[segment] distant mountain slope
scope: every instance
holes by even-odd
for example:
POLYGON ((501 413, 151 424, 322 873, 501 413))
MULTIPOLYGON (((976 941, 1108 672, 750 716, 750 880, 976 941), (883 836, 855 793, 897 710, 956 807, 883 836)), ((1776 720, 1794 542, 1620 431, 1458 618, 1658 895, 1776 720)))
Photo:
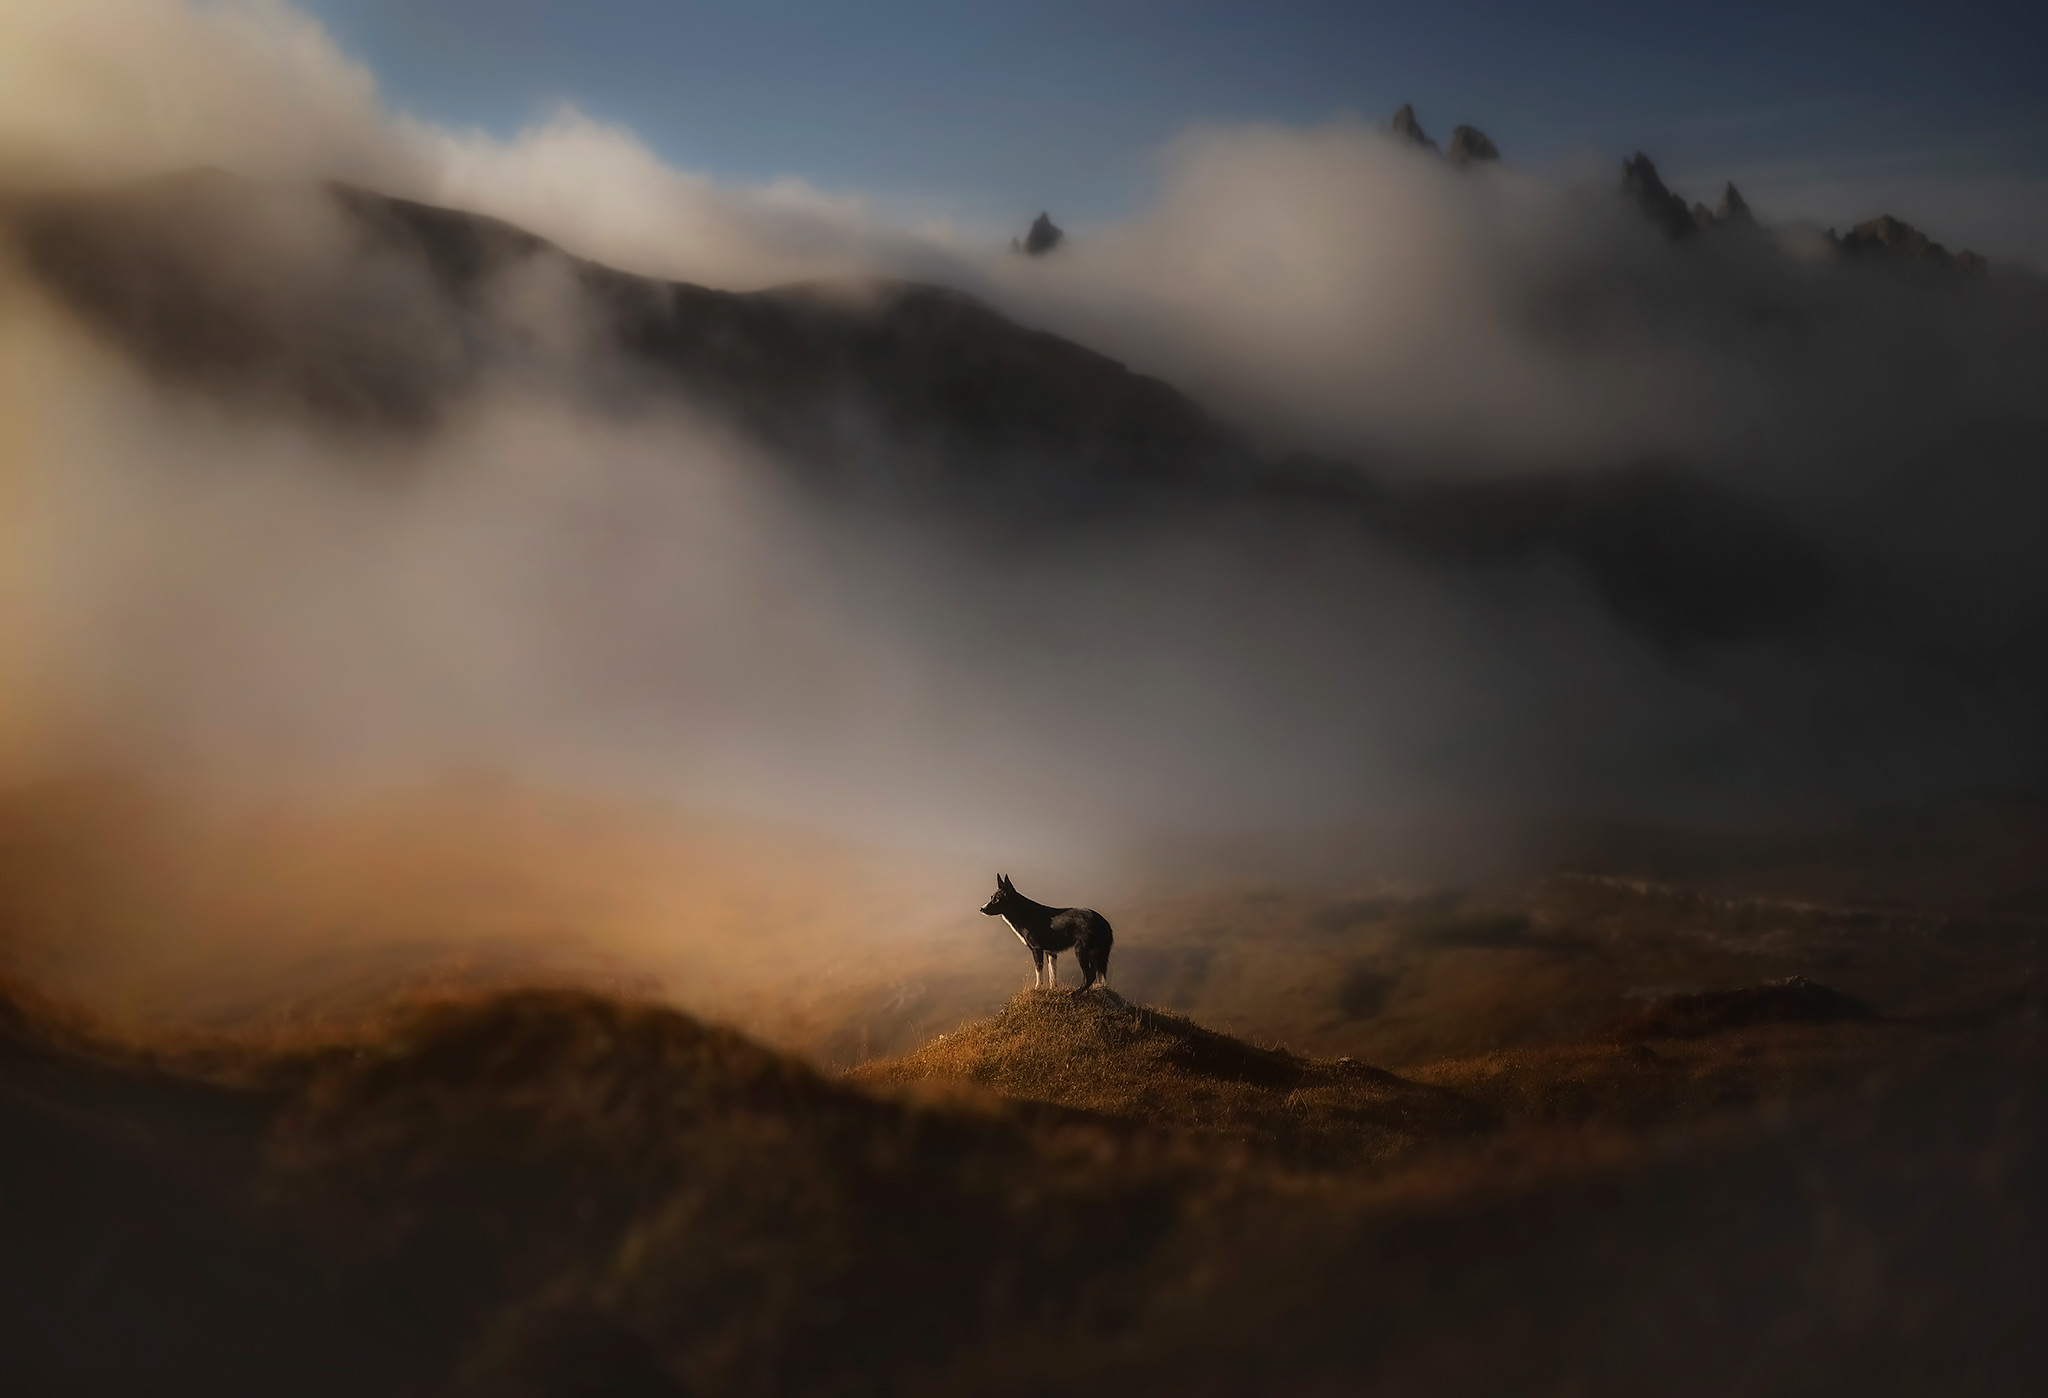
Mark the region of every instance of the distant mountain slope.
POLYGON ((30 265, 71 303, 163 377, 234 396, 288 406, 345 426, 420 431, 489 371, 540 370, 594 393, 646 389, 714 410, 815 466, 844 466, 910 451, 926 460, 934 481, 1015 466, 1132 480, 1181 478, 1249 464, 1250 447, 1174 390, 1070 341, 1019 326, 962 292, 912 284, 812 285, 740 294, 628 275, 579 259, 500 221, 341 186, 264 186, 216 172, 198 172, 123 191, 17 205, 12 214, 30 265), (547 300, 564 286, 582 298, 547 300))
POLYGON ((690 404, 755 436, 814 484, 910 506, 1057 520, 1113 507, 1147 514, 1255 510, 1366 531, 1430 565, 1469 571, 1554 556, 1582 571, 1622 624, 1674 647, 1775 633, 1812 616, 1830 597, 1831 564, 1769 508, 1676 470, 1566 471, 1444 485, 1385 486, 1351 463, 1262 459, 1249 442, 1171 387, 1061 337, 1021 326, 959 290, 912 284, 804 285, 741 294, 629 275, 575 258, 504 222, 342 186, 273 186, 203 171, 96 195, 17 201, 3 209, 30 267, 72 307, 165 381, 265 410, 297 413, 347 431, 421 433, 486 382, 541 386, 619 408, 666 401, 690 404))

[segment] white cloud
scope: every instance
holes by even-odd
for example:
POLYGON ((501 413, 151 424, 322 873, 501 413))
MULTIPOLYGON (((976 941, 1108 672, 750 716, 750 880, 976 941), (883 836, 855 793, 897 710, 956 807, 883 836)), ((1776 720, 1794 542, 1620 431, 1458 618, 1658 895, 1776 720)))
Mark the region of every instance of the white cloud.
POLYGON ((368 71, 342 54, 316 22, 278 0, 196 5, 180 0, 0 0, 0 173, 12 182, 125 180, 201 165, 218 165, 258 178, 331 177, 408 185, 417 176, 405 143, 396 137, 368 71))
POLYGON ((829 195, 794 179, 738 188, 667 166, 627 129, 598 122, 567 105, 542 122, 505 141, 481 132, 449 132, 408 122, 406 132, 433 170, 432 197, 443 203, 492 213, 541 234, 579 254, 631 272, 742 290, 800 279, 940 271, 946 259, 927 238, 900 231, 858 197, 829 195))

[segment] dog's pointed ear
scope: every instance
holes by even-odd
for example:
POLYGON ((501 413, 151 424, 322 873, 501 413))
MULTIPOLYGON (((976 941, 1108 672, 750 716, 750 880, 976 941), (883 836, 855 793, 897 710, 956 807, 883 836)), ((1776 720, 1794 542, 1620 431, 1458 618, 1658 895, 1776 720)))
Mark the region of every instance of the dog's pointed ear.
POLYGON ((1000 889, 1007 890, 1012 890, 1013 886, 1009 877, 1005 874, 998 874, 998 885, 1000 889))

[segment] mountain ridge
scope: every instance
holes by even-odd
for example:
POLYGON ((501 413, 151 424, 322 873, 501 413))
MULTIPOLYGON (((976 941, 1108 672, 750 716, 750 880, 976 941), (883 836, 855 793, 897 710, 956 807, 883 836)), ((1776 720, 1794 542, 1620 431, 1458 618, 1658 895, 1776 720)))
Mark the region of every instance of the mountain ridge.
POLYGON ((1265 453, 1173 387, 1064 337, 1019 325, 967 292, 919 283, 803 284, 737 293, 637 276, 574 257, 506 222, 341 185, 281 189, 210 172, 87 197, 15 204, 10 214, 30 265, 65 301, 168 383, 362 432, 423 435, 495 372, 534 373, 610 405, 678 397, 742 428, 817 488, 1004 527, 1021 517, 1062 527, 1111 513, 1137 519, 1257 509, 1352 523, 1434 566, 1510 566, 1547 553, 1582 569, 1624 624, 1677 648, 1774 631, 1825 606, 1831 564, 1766 505, 1672 467, 1634 465, 1446 482, 1385 483, 1357 464, 1265 453), (560 345, 495 304, 507 280, 532 274, 564 278, 587 311, 594 342, 560 345))

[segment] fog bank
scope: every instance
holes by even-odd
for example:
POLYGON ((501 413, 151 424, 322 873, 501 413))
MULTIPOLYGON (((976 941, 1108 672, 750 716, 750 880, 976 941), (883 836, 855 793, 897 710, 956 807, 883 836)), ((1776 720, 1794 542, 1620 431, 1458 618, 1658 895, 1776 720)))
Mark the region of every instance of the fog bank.
MULTIPOLYGON (((182 285, 219 323, 165 314, 135 259, 169 224, 119 217, 97 305, 11 233, 1 267, 0 778, 17 791, 112 771, 240 812, 420 788, 457 772, 896 849, 1033 870, 1105 869, 1126 851, 1462 821, 1504 831, 1584 816, 1740 820, 1817 817, 2047 779, 2048 583, 2040 548, 2048 305, 2035 278, 1843 259, 1810 231, 1729 227, 1675 243, 1614 192, 1609 168, 1452 167, 1363 123, 1194 130, 1163 154, 1158 196, 1138 214, 1027 259, 994 231, 906 227, 882 205, 789 182, 740 189, 665 167, 637 138, 566 109, 512 140, 439 129, 382 107, 372 78, 287 5, 113 0, 63 8, 0 0, 0 178, 10 217, 61 190, 184 199, 181 172, 211 166, 255 215, 185 247, 182 285), (499 230, 516 255, 471 286, 375 242, 327 180, 497 217, 620 271, 738 291, 832 278, 829 316, 801 299, 716 303, 737 328, 713 369, 838 317, 852 344, 911 343, 879 278, 934 280, 1167 381, 1210 413, 1221 467, 1125 473, 1035 446, 964 462, 931 446, 951 399, 906 423, 866 401, 830 401, 799 449, 744 405, 683 391, 688 368, 636 351, 619 318, 661 296, 499 230), (204 356, 242 334, 210 379, 152 361, 123 323, 204 356), (326 399, 243 392, 283 364, 314 366, 326 399), (366 383, 405 411, 336 421, 366 383)), ((941 297, 917 354, 1055 359, 1042 343, 941 297)), ((1200 414, 1109 364, 1069 357, 1060 369, 1183 426, 1200 414)), ((677 913, 716 861, 617 924, 729 927, 677 913)), ((770 362, 757 381, 778 392, 813 369, 770 362)), ((792 916, 841 917, 827 888, 792 916)))

